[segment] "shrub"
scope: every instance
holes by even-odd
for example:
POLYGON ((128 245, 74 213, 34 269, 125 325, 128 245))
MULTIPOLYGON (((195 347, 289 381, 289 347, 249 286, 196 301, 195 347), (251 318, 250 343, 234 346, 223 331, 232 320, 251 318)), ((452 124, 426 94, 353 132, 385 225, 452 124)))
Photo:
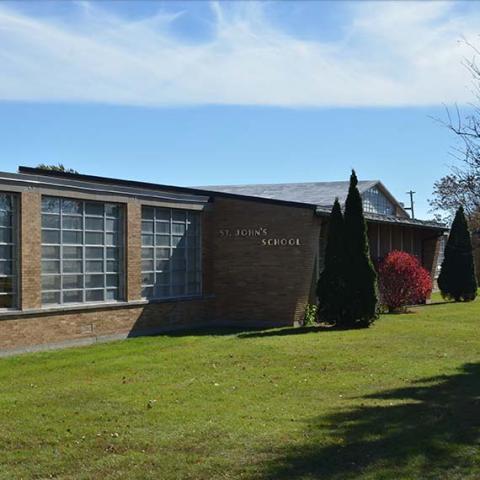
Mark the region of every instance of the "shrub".
POLYGON ((340 205, 337 198, 335 200, 329 220, 327 239, 324 261, 324 268, 320 275, 317 286, 317 294, 319 302, 318 313, 321 320, 328 323, 333 324, 341 321, 345 309, 346 281, 346 256, 344 242, 344 223, 340 205))
POLYGON ((377 306, 378 301, 377 294, 377 277, 371 260, 367 235, 367 228, 363 213, 363 206, 361 197, 357 187, 358 181, 354 170, 352 170, 348 195, 345 204, 344 220, 346 256, 348 267, 346 271, 346 282, 347 286, 344 299, 345 311, 342 320, 342 327, 367 327, 378 317, 377 306))
POLYGON ((409 305, 424 303, 432 291, 432 280, 427 270, 423 268, 417 258, 405 252, 397 251, 392 251, 380 262, 378 270, 379 276, 379 287, 381 300, 382 304, 386 306, 390 312, 396 311, 409 305))
POLYGON ((316 324, 317 320, 317 313, 318 309, 317 305, 313 304, 307 304, 305 308, 303 325, 306 326, 312 326, 316 324))
POLYGON ((477 285, 470 233, 468 227, 463 208, 461 206, 457 211, 454 219, 445 249, 445 254, 438 280, 438 284, 443 298, 458 301, 471 301, 475 299, 477 290, 477 285))

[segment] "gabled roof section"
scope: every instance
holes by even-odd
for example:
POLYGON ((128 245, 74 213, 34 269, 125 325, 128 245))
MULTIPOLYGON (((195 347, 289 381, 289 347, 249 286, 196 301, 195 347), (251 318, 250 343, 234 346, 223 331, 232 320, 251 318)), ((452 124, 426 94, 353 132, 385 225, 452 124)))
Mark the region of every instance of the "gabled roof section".
MULTIPOLYGON (((349 185, 349 181, 338 181, 336 182, 287 183, 283 184, 225 185, 197 187, 201 190, 250 196, 271 199, 302 203, 320 206, 329 207, 333 205, 335 198, 338 198, 340 203, 344 204, 348 193, 349 185)), ((358 182, 358 189, 361 194, 370 188, 381 183, 377 180, 365 180, 358 182)), ((386 189, 382 185, 382 191, 386 189)), ((392 195, 388 194, 389 200, 392 195)), ((395 204, 399 203, 394 200, 395 204)))

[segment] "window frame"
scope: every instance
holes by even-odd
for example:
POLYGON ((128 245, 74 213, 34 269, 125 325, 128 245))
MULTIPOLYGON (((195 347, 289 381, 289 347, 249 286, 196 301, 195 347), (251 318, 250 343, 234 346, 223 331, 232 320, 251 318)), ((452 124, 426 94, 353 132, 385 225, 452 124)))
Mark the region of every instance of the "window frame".
POLYGON ((125 206, 121 203, 90 199, 50 195, 42 195, 41 208, 41 286, 42 308, 63 307, 93 304, 110 304, 124 301, 126 290, 126 227, 125 223, 126 217, 125 206), (57 213, 47 212, 43 210, 43 202, 45 198, 59 201, 59 208, 57 213), (66 276, 81 276, 82 287, 76 287, 64 288, 64 281, 66 276), (65 201, 79 202, 82 206, 81 213, 71 212, 64 212, 63 205, 65 201), (103 277, 103 287, 87 287, 87 279, 89 275, 96 275, 103 277), (59 243, 43 242, 43 231, 59 232, 59 243), (43 277, 58 277, 60 283, 58 288, 43 288, 43 277), (81 237, 81 243, 64 243, 64 232, 74 232, 81 237), (110 260, 108 252, 109 248, 115 248, 118 259, 111 259, 117 263, 116 272, 109 270, 108 265, 110 260), (81 225, 77 228, 64 228, 64 217, 81 219, 81 225), (81 272, 66 272, 64 262, 81 262, 81 272), (58 258, 44 258, 43 247, 59 248, 58 258), (103 227, 100 231, 87 227, 87 219, 102 219, 103 227), (102 234, 102 244, 86 243, 86 238, 89 233, 102 234), (64 253, 65 248, 81 249, 81 257, 65 258, 64 253), (87 271, 87 262, 102 261, 102 270, 98 272, 87 271), (103 209, 103 214, 87 213, 87 204, 100 204, 103 209), (65 292, 81 292, 81 301, 65 301, 65 292), (57 217, 58 221, 58 227, 44 226, 44 216, 57 217), (93 248, 102 249, 103 254, 100 258, 87 257, 87 250, 93 248), (50 263, 58 262, 58 272, 45 272, 43 262, 50 263), (44 302, 43 293, 59 294, 59 302, 44 302), (95 291, 103 291, 103 296, 102 300, 87 299, 87 294, 95 291), (108 245, 107 240, 107 234, 117 235, 118 239, 115 245, 108 245), (118 212, 117 216, 107 215, 106 205, 116 207, 118 212), (115 275, 117 279, 117 286, 108 286, 108 275, 115 275), (116 230, 107 230, 107 219, 117 223, 116 230), (106 294, 110 291, 116 291, 116 299, 108 299, 106 294))
POLYGON ((151 301, 174 300, 201 296, 203 291, 203 241, 202 216, 200 211, 188 209, 182 209, 171 207, 147 205, 141 205, 141 299, 151 301), (184 254, 185 267, 183 271, 184 281, 182 285, 175 284, 173 280, 173 264, 169 262, 168 275, 168 284, 157 284, 157 275, 166 272, 157 268, 157 260, 167 260, 172 263, 173 253, 179 246, 173 244, 173 237, 181 235, 174 233, 174 224, 185 226, 185 230, 181 238, 185 238, 184 254), (194 245, 197 266, 193 270, 189 270, 189 238, 193 238, 198 245, 194 245), (164 246, 156 244, 157 235, 168 235, 169 244, 164 246), (169 258, 157 257, 157 250, 162 248, 169 249, 169 258), (157 232, 158 224, 169 224, 169 233, 157 232), (159 219, 156 211, 169 211, 169 220, 159 219), (145 232, 143 228, 143 222, 153 222, 153 232, 145 232), (153 245, 143 245, 143 235, 153 236, 153 245), (194 275, 195 292, 189 292, 189 275, 194 275), (143 261, 153 261, 153 270, 143 270, 143 261), (182 212, 185 216, 185 221, 174 220, 174 212, 182 212), (144 283, 143 279, 145 274, 153 274, 153 283, 144 283), (153 218, 144 218, 144 209, 153 209, 153 218), (189 237, 188 230, 191 224, 195 224, 196 231, 193 237, 189 237), (162 295, 158 293, 158 287, 168 287, 168 295, 162 295), (144 250, 153 250, 153 257, 143 257, 144 250), (183 286, 183 294, 174 293, 174 288, 183 286), (144 295, 145 289, 152 289, 152 296, 144 295), (195 217, 193 221, 189 216, 195 217))
MULTIPOLYGON (((11 273, 9 274, 0 273, 0 278, 12 278, 11 284, 12 286, 11 292, 4 292, 0 291, 0 296, 11 296, 11 306, 7 307, 0 307, 0 312, 16 311, 20 309, 20 228, 20 212, 19 208, 20 204, 19 195, 15 192, 1 190, 0 195, 6 195, 10 197, 11 201, 11 210, 10 214, 11 222, 11 227, 6 227, 0 226, 0 229, 11 229, 11 242, 0 242, 0 246, 11 246, 11 259, 1 258, 1 263, 10 261, 11 265, 11 273)), ((7 210, 0 210, 2 212, 7 210)))
POLYGON ((366 190, 362 195, 362 203, 363 209, 365 213, 371 213, 386 216, 395 216, 396 209, 394 203, 389 200, 388 198, 381 190, 378 186, 373 186, 366 190))

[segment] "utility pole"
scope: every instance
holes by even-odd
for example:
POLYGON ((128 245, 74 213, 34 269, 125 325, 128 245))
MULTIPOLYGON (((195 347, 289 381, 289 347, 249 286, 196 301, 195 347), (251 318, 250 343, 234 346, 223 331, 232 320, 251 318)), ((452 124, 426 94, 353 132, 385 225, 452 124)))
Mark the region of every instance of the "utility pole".
POLYGON ((410 207, 404 207, 405 210, 410 210, 412 219, 414 219, 415 218, 414 213, 414 204, 413 195, 417 192, 415 192, 411 190, 405 193, 410 196, 410 207))

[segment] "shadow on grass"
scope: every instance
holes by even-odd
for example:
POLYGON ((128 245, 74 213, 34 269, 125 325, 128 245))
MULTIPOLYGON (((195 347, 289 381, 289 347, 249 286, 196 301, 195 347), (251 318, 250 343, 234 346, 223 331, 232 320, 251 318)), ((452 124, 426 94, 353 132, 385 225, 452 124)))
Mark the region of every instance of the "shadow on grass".
POLYGON ((320 325, 321 326, 297 327, 287 327, 280 329, 273 329, 257 331, 251 331, 238 334, 238 338, 255 338, 270 337, 283 336, 298 335, 310 333, 321 332, 338 331, 342 329, 330 326, 326 326, 320 325))
POLYGON ((388 479, 392 478, 425 479, 480 479, 480 364, 464 364, 459 374, 423 379, 405 388, 381 392, 364 398, 365 402, 378 401, 378 405, 366 405, 326 417, 315 418, 305 432, 306 440, 303 444, 274 452, 275 457, 269 464, 263 465, 264 469, 260 477, 264 479, 356 479, 365 473, 368 478, 388 479))

